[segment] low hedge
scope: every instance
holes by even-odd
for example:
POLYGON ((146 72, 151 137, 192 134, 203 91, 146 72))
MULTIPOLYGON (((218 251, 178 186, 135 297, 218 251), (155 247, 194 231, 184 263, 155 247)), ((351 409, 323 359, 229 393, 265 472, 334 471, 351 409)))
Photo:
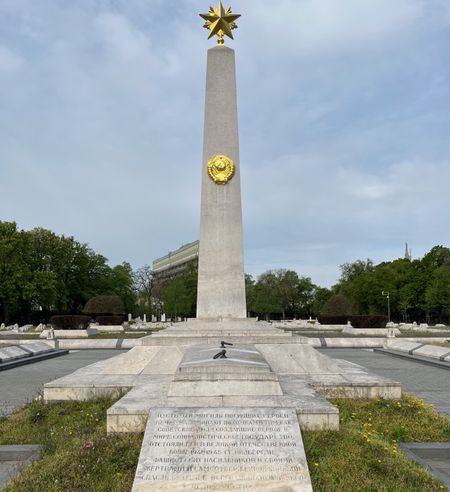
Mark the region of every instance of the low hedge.
POLYGON ((51 325, 54 329, 69 330, 83 329, 87 329, 91 320, 90 316, 80 315, 55 315, 50 318, 51 325))
POLYGON ((319 316, 318 320, 321 324, 328 325, 345 325, 349 320, 354 328, 385 328, 388 321, 388 317, 384 315, 346 315, 341 316, 319 316))
POLYGON ((96 317, 96 322, 100 325, 120 325, 124 322, 125 318, 124 316, 116 315, 102 315, 96 317))

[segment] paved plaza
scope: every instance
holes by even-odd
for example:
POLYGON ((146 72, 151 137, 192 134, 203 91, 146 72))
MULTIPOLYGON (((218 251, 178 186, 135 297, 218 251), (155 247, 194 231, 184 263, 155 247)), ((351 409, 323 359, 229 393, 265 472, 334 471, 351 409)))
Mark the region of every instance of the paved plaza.
POLYGON ((331 357, 342 359, 358 364, 377 374, 400 382, 403 390, 408 393, 413 394, 427 402, 434 404, 437 410, 442 413, 450 416, 450 375, 448 370, 439 368, 408 360, 398 358, 364 349, 322 349, 321 352, 331 357))
POLYGON ((74 351, 64 356, 14 368, 0 373, 0 415, 7 415, 11 413, 16 409, 25 404, 41 393, 43 384, 71 373, 80 368, 92 363, 102 360, 107 359, 126 351, 118 350, 85 350, 83 351, 74 351))

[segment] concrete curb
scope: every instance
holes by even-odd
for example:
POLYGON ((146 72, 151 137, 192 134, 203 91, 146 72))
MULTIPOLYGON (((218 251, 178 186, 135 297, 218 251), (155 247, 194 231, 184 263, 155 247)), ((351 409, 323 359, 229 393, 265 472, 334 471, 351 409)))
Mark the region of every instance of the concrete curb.
POLYGON ((381 353, 395 357, 407 359, 417 362, 437 367, 448 370, 450 370, 450 363, 426 357, 398 351, 386 349, 374 348, 373 351, 379 353, 381 353))

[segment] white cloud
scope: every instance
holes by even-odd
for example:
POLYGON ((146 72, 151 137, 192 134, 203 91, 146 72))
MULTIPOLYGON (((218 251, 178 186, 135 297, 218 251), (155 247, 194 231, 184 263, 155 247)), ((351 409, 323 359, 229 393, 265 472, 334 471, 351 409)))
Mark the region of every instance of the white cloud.
MULTIPOLYGON (((275 5, 267 0, 247 0, 232 7, 243 15, 233 44, 237 56, 242 178, 247 270, 256 275, 267 268, 291 267, 319 282, 330 283, 337 278, 339 264, 359 258, 390 259, 407 239, 418 254, 437 243, 449 243, 448 220, 448 195, 450 143, 448 139, 450 90, 447 59, 448 31, 438 29, 450 21, 445 0, 347 0, 281 0, 275 5)), ((0 1, 0 15, 6 20, 0 27, 0 75, 0 89, 3 95, 0 122, 1 175, 0 220, 18 220, 20 227, 44 226, 88 242, 115 263, 129 259, 136 267, 198 237, 200 177, 206 48, 213 45, 196 13, 204 8, 194 0, 174 1, 118 0, 114 2, 82 0, 67 5, 49 0, 0 1)))
POLYGON ((295 60, 300 57, 352 53, 382 46, 401 36, 419 22, 425 11, 426 3, 422 0, 372 0, 368 1, 348 0, 344 3, 339 0, 281 0, 275 5, 268 0, 243 4, 242 8, 249 6, 246 17, 242 19, 242 23, 253 38, 255 44, 260 47, 258 51, 260 56, 277 54, 284 58, 291 57, 295 60))

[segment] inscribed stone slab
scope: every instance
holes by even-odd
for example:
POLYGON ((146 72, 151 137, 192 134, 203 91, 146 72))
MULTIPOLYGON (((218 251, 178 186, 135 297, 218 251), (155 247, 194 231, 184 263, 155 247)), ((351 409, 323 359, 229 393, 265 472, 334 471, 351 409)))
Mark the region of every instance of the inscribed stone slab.
POLYGON ((291 409, 267 408, 157 408, 150 412, 132 492, 143 491, 253 491, 284 490, 294 492, 312 492, 311 484, 302 440, 295 411, 291 409))

